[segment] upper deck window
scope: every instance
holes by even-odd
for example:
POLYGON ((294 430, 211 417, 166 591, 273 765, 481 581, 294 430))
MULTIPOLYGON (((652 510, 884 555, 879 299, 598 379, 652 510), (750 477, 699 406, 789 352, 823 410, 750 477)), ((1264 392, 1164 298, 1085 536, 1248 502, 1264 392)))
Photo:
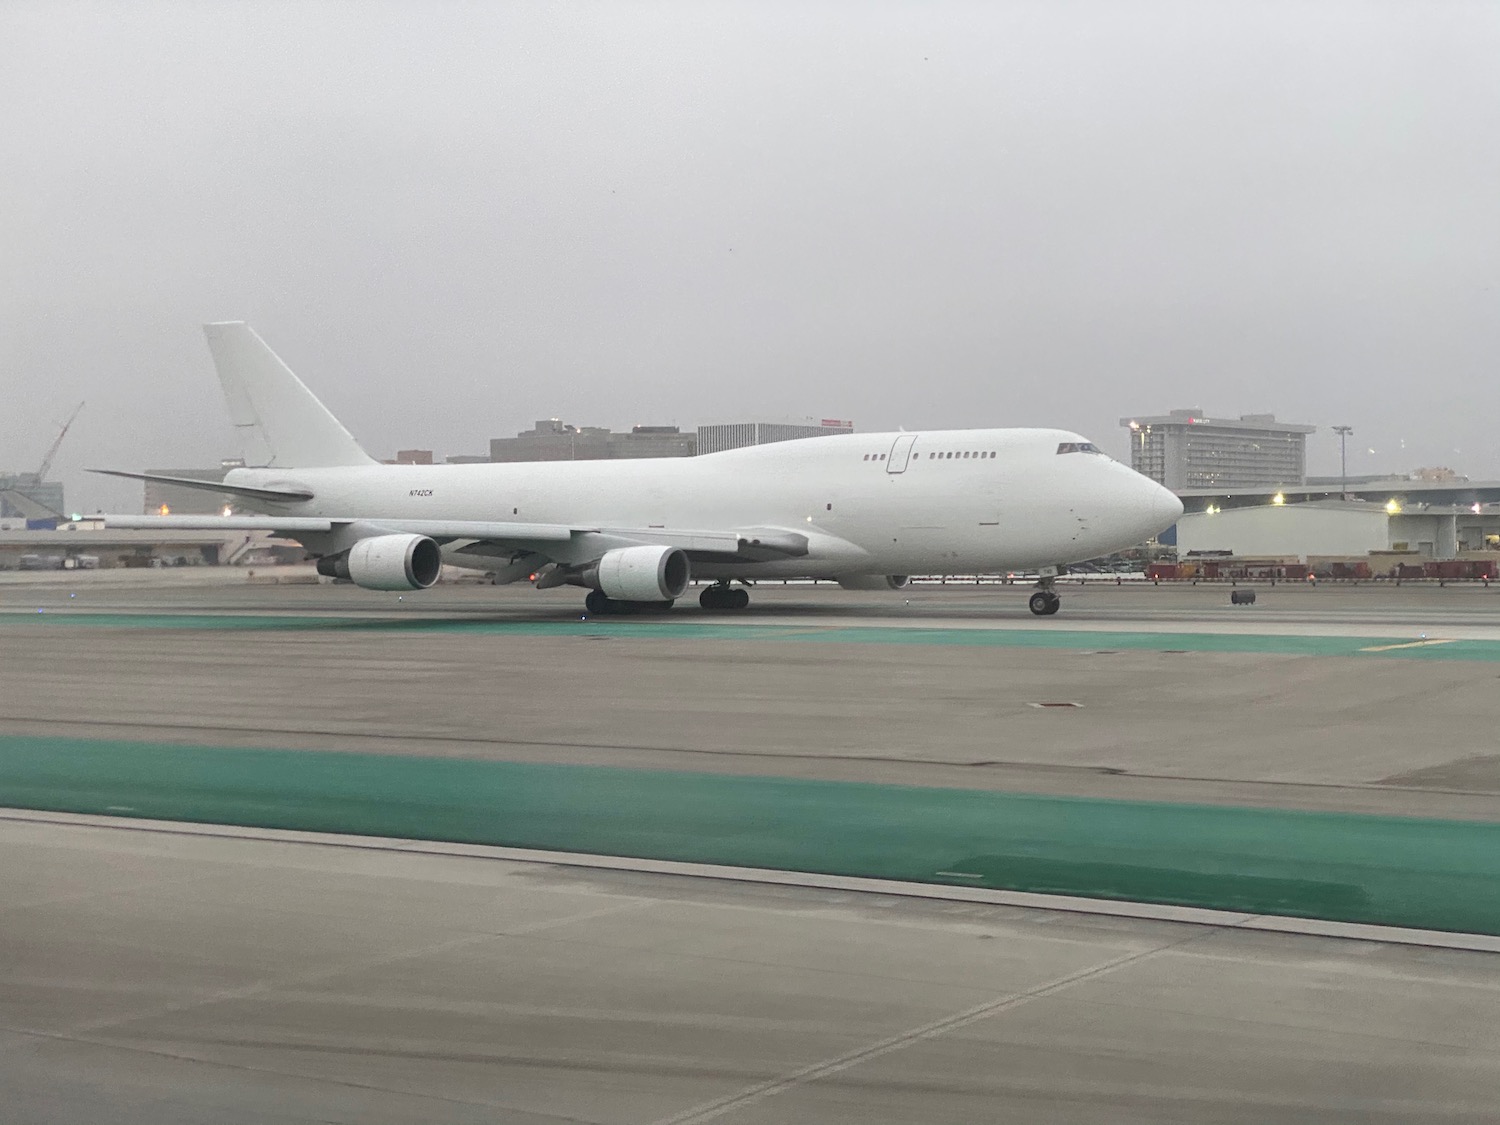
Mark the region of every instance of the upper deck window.
POLYGON ((1078 453, 1087 453, 1097 454, 1101 452, 1092 442, 1062 442, 1057 449, 1057 454, 1078 453))

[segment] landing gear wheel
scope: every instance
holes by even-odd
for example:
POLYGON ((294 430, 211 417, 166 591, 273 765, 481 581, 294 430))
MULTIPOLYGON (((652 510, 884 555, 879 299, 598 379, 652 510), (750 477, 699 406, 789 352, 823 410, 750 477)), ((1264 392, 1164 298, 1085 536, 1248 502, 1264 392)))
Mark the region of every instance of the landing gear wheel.
POLYGON ((1047 616, 1056 614, 1060 607, 1060 597, 1050 590, 1037 590, 1030 596, 1028 605, 1033 614, 1039 616, 1047 616))
POLYGON ((749 595, 747 590, 730 588, 727 584, 716 584, 704 588, 699 595, 700 606, 706 610, 737 610, 746 608, 749 603, 749 595))
POLYGON ((587 594, 585 602, 586 611, 590 614, 596 616, 601 616, 618 612, 618 605, 600 591, 594 590, 587 594))

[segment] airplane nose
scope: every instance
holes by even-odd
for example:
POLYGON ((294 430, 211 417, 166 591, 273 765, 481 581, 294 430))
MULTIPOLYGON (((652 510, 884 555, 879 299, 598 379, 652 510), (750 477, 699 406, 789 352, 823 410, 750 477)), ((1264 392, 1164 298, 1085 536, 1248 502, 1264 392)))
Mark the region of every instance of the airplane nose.
POLYGON ((1152 510, 1162 529, 1172 525, 1183 514, 1184 506, 1182 502, 1173 492, 1157 484, 1153 501, 1152 510))

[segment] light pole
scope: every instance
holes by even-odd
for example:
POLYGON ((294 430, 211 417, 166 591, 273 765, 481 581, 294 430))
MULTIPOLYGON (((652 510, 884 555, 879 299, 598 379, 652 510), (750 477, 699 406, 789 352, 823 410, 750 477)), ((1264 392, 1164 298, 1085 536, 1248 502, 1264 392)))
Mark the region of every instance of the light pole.
POLYGON ((1340 436, 1341 456, 1341 499, 1347 499, 1347 476, 1346 443, 1347 438, 1353 431, 1353 427, 1346 425, 1337 425, 1331 428, 1340 436))

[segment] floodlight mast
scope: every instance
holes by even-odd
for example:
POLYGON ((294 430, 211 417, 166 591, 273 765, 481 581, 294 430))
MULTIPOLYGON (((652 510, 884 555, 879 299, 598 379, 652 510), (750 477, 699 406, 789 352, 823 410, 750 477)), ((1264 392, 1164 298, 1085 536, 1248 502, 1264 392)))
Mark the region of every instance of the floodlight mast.
POLYGON ((1341 499, 1348 499, 1347 484, 1346 441, 1348 436, 1353 433, 1353 427, 1346 425, 1337 425, 1331 428, 1340 436, 1341 458, 1341 499))

